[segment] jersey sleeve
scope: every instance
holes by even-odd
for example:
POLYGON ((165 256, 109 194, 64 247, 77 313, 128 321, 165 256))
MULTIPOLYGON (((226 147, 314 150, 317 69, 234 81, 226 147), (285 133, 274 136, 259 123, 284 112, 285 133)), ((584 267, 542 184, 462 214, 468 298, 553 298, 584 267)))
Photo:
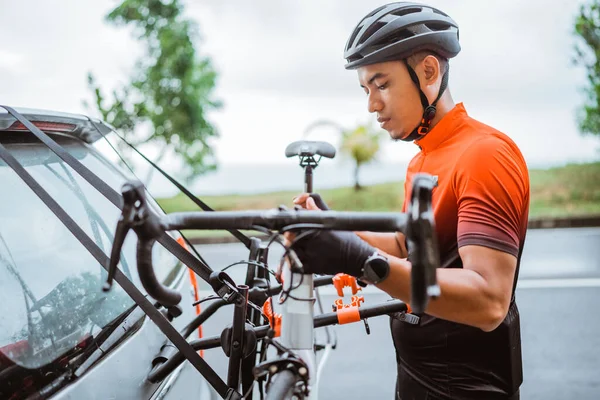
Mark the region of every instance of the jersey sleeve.
POLYGON ((472 144, 464 153, 458 163, 453 183, 458 207, 457 241, 459 248, 468 245, 480 245, 518 256, 523 227, 526 223, 529 204, 529 179, 526 165, 516 147, 499 137, 489 135, 472 144))

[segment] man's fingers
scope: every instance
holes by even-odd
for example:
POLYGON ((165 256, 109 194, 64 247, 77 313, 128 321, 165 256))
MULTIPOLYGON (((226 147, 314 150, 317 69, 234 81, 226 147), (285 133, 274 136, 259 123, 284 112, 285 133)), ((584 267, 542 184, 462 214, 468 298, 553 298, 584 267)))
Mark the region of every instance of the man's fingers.
POLYGON ((322 208, 318 206, 317 205, 315 199, 308 193, 304 193, 294 198, 293 199, 293 203, 297 206, 310 210, 322 210, 322 208))
POLYGON ((306 201, 306 208, 310 210, 320 210, 320 208, 316 205, 315 200, 311 197, 309 197, 306 201))
POLYGON ((329 208, 328 206, 322 198, 320 194, 318 193, 314 193, 309 196, 314 200, 314 202, 320 210, 329 210, 329 208))
POLYGON ((293 198, 293 202, 294 204, 302 206, 304 209, 307 198, 309 198, 310 194, 306 193, 303 193, 293 198))

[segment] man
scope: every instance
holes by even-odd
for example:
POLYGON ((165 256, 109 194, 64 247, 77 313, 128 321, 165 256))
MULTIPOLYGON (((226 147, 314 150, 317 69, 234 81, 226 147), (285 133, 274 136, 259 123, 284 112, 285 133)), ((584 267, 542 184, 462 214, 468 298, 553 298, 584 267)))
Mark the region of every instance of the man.
MULTIPOLYGON (((441 263, 437 271, 437 280, 441 290, 440 298, 432 299, 416 326, 391 318, 391 328, 398 364, 397 399, 518 399, 522 375, 519 315, 514 296, 520 258, 525 239, 529 204, 529 182, 527 166, 517 146, 504 134, 470 117, 462 103, 455 104, 448 89, 448 60, 459 53, 458 25, 442 11, 422 4, 401 2, 388 4, 369 13, 354 29, 345 47, 346 69, 357 69, 360 84, 367 96, 368 111, 376 114, 381 125, 394 140, 413 141, 421 149, 409 165, 405 182, 404 213, 410 196, 411 180, 415 173, 423 172, 437 177, 438 183, 433 192, 433 204, 441 263)), ((294 247, 307 272, 324 274, 347 273, 373 284, 393 297, 410 302, 410 265, 404 235, 324 231, 297 241, 294 247), (375 265, 371 262, 374 257, 386 261, 375 265)), ((311 209, 327 208, 320 198, 303 194, 294 199, 295 204, 311 209)))

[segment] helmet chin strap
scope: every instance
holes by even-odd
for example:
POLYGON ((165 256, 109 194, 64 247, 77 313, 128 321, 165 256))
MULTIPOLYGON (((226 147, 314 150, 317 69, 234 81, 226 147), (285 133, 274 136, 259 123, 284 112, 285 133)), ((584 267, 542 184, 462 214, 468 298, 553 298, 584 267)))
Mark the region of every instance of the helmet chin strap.
POLYGON ((436 105, 447 87, 448 81, 448 77, 449 67, 444 73, 437 98, 430 104, 425 94, 421 89, 419 80, 417 75, 413 68, 408 63, 406 59, 404 60, 411 78, 419 91, 421 101, 424 111, 420 124, 407 136, 400 140, 407 141, 414 141, 429 132, 431 122, 434 118, 436 114, 436 105))

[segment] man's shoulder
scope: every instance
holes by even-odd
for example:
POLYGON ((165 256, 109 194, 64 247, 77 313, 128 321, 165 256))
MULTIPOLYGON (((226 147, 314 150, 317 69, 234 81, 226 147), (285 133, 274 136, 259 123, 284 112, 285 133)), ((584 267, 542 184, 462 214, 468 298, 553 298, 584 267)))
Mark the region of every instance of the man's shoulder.
POLYGON ((502 160, 510 159, 514 162, 522 165, 526 167, 526 162, 522 153, 519 147, 513 139, 507 134, 492 126, 471 117, 468 117, 469 130, 471 131, 471 139, 465 147, 462 156, 458 159, 465 162, 474 161, 479 162, 483 161, 487 164, 502 160))
POLYGON ((529 173, 526 161, 515 142, 507 135, 493 128, 489 128, 477 136, 466 148, 455 164, 453 178, 457 187, 479 187, 491 193, 498 188, 512 193, 514 197, 527 198, 529 191, 529 173))

